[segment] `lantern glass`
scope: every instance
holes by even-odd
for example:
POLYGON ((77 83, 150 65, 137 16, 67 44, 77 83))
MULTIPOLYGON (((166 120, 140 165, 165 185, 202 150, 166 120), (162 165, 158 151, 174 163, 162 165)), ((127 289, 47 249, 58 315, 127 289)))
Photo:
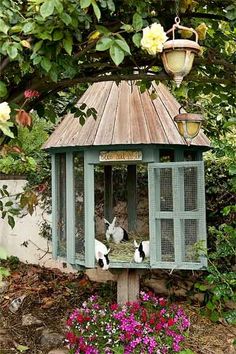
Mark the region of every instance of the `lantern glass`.
POLYGON ((182 72, 186 76, 190 71, 191 70, 194 58, 194 53, 192 52, 191 51, 186 59, 187 54, 186 50, 174 50, 172 51, 166 52, 166 64, 169 72, 172 72, 173 76, 178 75, 182 72))
POLYGON ((201 121, 190 121, 185 120, 181 121, 176 121, 180 135, 184 137, 186 140, 188 145, 192 144, 191 143, 191 140, 198 135, 201 125, 201 121))

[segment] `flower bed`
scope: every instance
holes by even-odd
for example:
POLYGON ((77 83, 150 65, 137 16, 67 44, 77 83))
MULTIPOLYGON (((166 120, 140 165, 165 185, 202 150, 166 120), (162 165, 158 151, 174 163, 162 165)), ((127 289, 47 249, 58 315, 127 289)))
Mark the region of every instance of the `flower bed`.
POLYGON ((157 297, 151 293, 140 292, 140 298, 137 302, 127 303, 125 305, 111 304, 104 305, 104 300, 95 296, 91 296, 79 309, 75 309, 67 321, 68 329, 66 339, 70 350, 69 354, 78 354, 82 353, 87 354, 126 354, 133 353, 138 354, 157 353, 162 354, 180 352, 186 334, 190 324, 188 319, 181 308, 175 305, 168 305, 166 299, 157 297))

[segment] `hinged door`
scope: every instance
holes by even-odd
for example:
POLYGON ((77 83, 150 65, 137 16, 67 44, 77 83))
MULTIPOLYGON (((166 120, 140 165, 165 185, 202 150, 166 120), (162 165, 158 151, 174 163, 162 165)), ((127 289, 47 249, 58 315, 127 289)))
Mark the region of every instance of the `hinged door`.
POLYGON ((198 250, 206 246, 205 194, 204 175, 204 166, 202 161, 192 162, 155 163, 149 164, 149 215, 150 237, 150 264, 151 268, 185 269, 198 269, 206 265, 206 259, 202 254, 204 252, 198 250))

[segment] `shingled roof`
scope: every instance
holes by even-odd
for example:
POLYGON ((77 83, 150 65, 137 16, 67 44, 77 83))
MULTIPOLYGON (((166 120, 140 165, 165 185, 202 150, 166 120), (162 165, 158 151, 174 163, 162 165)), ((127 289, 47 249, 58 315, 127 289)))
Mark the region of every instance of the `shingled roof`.
MULTIPOLYGON (((93 83, 80 99, 77 104, 78 108, 83 102, 90 108, 95 108, 97 112, 97 119, 95 120, 92 116, 88 118, 83 126, 80 124, 79 119, 74 117, 73 114, 67 114, 51 135, 44 145, 45 149, 64 147, 87 146, 122 145, 147 144, 182 145, 187 145, 185 140, 179 134, 176 124, 173 119, 179 112, 180 105, 169 91, 167 87, 161 83, 157 84, 152 84, 155 89, 158 97, 152 100, 148 92, 140 93, 139 88, 123 80, 118 86, 115 82, 108 82, 93 83)), ((191 145, 206 147, 210 147, 210 142, 202 131, 193 140, 191 145)))

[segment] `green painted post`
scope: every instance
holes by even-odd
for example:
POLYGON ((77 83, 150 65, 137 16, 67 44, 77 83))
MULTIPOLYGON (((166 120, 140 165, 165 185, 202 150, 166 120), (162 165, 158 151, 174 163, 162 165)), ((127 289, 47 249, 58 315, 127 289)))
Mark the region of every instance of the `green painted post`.
MULTIPOLYGON (((205 200, 205 181, 204 166, 204 162, 200 161, 197 168, 198 172, 198 195, 198 200, 197 201, 200 214, 199 223, 199 235, 200 240, 204 240, 205 241, 207 240, 206 227, 206 221, 205 200)), ((204 256, 201 257, 201 262, 203 266, 207 266, 207 258, 204 256)), ((207 248, 207 243, 206 246, 207 248)))
POLYGON ((54 153, 51 157, 51 177, 52 183, 51 181, 52 191, 52 255, 54 259, 56 259, 58 255, 58 232, 57 234, 58 226, 58 197, 57 193, 58 189, 58 160, 55 154, 54 153))
POLYGON ((137 191, 137 172, 136 165, 128 165, 127 168, 127 187, 128 207, 128 230, 131 231, 135 231, 137 228, 137 199, 136 195, 137 191))
POLYGON ((175 149, 174 154, 174 158, 175 162, 179 162, 184 161, 184 153, 183 149, 175 149))
POLYGON ((73 153, 71 152, 67 153, 66 154, 66 231, 67 253, 67 259, 68 263, 73 264, 75 264, 75 217, 74 184, 74 174, 73 153))
POLYGON ((85 151, 84 156, 84 189, 85 193, 84 197, 85 223, 85 266, 89 268, 95 268, 95 222, 94 199, 94 165, 89 163, 90 156, 89 151, 85 151))
POLYGON ((112 221, 113 217, 113 183, 112 166, 110 165, 106 165, 108 166, 104 166, 104 217, 110 222, 112 221))

